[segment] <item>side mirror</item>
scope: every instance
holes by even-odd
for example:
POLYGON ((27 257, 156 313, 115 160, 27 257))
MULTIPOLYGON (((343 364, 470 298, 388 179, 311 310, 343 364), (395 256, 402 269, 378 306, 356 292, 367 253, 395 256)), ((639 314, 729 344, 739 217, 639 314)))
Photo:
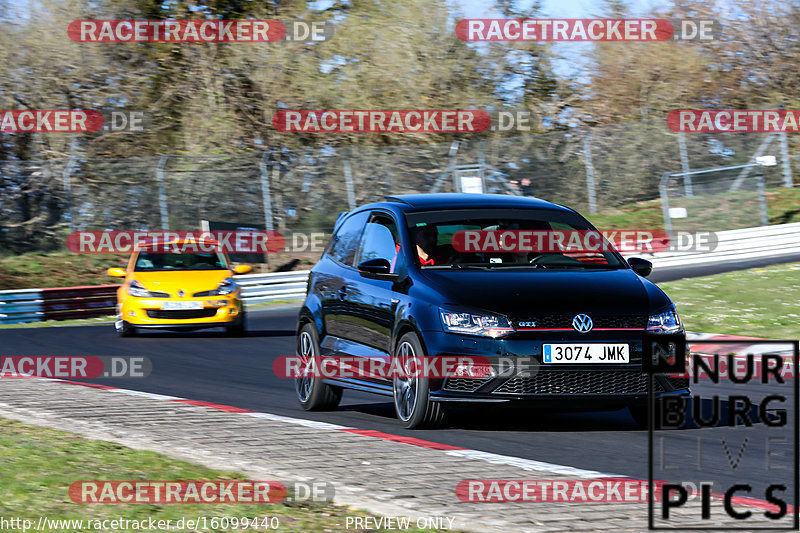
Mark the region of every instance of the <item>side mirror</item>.
POLYGON ((126 272, 124 269, 120 268, 109 268, 107 271, 107 275, 114 277, 120 277, 122 278, 126 276, 126 272))
POLYGON ((633 257, 628 259, 628 263, 635 273, 643 277, 646 277, 652 272, 653 264, 649 261, 641 258, 633 257))
POLYGON ((244 274, 248 273, 252 271, 252 265, 242 264, 236 266, 232 269, 235 274, 244 274))
POLYGON ((375 258, 359 263, 357 267, 362 276, 377 279, 395 279, 399 276, 390 272, 391 268, 390 262, 384 258, 375 258))

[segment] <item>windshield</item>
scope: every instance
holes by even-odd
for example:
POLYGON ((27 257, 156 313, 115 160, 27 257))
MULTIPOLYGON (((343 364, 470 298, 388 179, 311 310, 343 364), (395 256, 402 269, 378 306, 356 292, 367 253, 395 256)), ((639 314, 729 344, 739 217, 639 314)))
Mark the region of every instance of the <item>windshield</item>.
POLYGON ((581 217, 570 213, 539 210, 528 212, 518 210, 514 213, 486 211, 413 213, 408 216, 410 234, 415 247, 417 264, 424 268, 496 268, 507 267, 551 269, 614 269, 627 267, 615 252, 613 245, 581 217))
POLYGON ((218 252, 202 253, 157 253, 141 252, 137 258, 134 271, 141 272, 159 271, 214 270, 223 270, 227 269, 227 263, 223 254, 218 252))

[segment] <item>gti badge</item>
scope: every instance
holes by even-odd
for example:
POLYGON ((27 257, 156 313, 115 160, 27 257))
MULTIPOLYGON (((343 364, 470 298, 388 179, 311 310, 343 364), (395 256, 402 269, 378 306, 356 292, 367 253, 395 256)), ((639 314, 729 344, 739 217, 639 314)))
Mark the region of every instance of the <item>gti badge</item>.
POLYGON ((536 322, 531 322, 519 322, 519 327, 532 327, 530 328, 536 327, 536 322))
POLYGON ((586 333, 592 330, 593 326, 592 319, 588 315, 584 314, 578 314, 573 318, 572 325, 575 330, 582 333, 586 333))
POLYGON ((185 294, 183 290, 181 288, 177 293, 178 297, 184 297, 184 293, 185 294))

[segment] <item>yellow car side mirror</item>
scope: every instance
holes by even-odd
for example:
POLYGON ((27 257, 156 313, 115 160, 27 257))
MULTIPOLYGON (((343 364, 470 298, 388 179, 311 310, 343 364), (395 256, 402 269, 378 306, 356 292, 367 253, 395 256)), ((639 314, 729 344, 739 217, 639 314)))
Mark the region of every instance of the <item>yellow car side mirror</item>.
POLYGON ((248 273, 252 271, 252 265, 243 264, 242 265, 238 265, 233 268, 233 272, 236 274, 244 274, 248 273))
POLYGON ((107 275, 114 277, 124 277, 126 276, 126 272, 124 269, 120 268, 109 268, 107 271, 107 275))

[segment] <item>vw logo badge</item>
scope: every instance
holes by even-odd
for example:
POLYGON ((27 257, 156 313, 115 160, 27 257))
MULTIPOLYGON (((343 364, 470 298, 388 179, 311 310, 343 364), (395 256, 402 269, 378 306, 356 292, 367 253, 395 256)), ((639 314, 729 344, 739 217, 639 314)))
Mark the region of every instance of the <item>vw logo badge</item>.
MULTIPOLYGON (((182 289, 178 291, 177 295, 180 297, 184 297, 184 292, 182 289)), ((591 330, 591 325, 590 327, 591 330)), ((591 320, 590 323, 591 324, 591 320)), ((574 322, 573 323, 574 325, 574 322)))
POLYGON ((578 314, 573 318, 572 325, 575 330, 582 333, 586 333, 592 330, 593 326, 593 321, 588 315, 584 314, 578 314))

